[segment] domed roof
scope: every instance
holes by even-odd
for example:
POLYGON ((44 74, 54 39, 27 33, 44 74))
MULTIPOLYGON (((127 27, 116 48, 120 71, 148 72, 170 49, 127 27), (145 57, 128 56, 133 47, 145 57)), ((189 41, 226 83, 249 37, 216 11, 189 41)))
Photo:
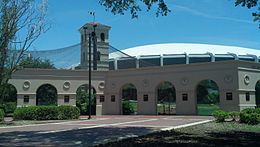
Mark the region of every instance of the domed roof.
MULTIPOLYGON (((122 50, 121 51, 128 55, 132 56, 151 55, 175 54, 201 54, 210 53, 214 55, 219 54, 226 54, 247 55, 253 55, 260 56, 260 50, 253 49, 240 47, 232 46, 216 45, 206 44, 202 44, 182 43, 169 43, 165 44, 156 44, 140 46, 135 47, 122 50)), ((108 54, 110 59, 114 58, 121 57, 123 57, 121 55, 116 52, 108 54)))

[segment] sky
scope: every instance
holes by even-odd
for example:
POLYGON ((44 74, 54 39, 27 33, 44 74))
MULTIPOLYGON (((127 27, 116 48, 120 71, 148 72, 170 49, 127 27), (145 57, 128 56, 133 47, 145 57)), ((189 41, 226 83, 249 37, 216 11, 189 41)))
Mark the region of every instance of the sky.
POLYGON ((112 27, 110 31, 109 39, 110 45, 120 50, 128 48, 142 45, 164 43, 194 43, 211 44, 237 46, 251 48, 260 50, 260 30, 257 22, 253 22, 253 18, 251 13, 257 9, 250 10, 240 7, 235 7, 234 0, 165 0, 171 12, 166 16, 162 16, 156 17, 155 13, 156 9, 155 5, 151 11, 147 12, 145 7, 140 7, 144 10, 139 13, 138 19, 132 19, 130 14, 128 12, 124 15, 115 15, 108 11, 98 3, 98 0, 48 0, 49 5, 47 19, 51 27, 49 31, 41 35, 35 43, 31 46, 30 50, 48 50, 66 47, 76 44, 80 42, 80 36, 78 29, 86 23, 93 21, 93 17, 87 13, 90 11, 95 11, 96 15, 96 22, 107 25, 112 27))

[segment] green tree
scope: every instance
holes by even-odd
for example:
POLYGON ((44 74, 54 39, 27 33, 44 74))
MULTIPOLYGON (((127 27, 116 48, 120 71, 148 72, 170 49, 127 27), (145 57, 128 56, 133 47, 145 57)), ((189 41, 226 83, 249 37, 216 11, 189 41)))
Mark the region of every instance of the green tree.
MULTIPOLYGON (((235 0, 235 5, 238 6, 247 7, 249 9, 253 8, 257 8, 257 9, 256 11, 252 13, 253 18, 254 16, 254 21, 258 21, 260 23, 260 1, 258 0, 235 0)), ((260 24, 259 25, 259 30, 260 28, 260 24)))
POLYGON ((167 15, 170 11, 167 5, 164 1, 165 0, 99 0, 99 3, 105 7, 107 11, 111 11, 114 14, 119 14, 123 15, 126 13, 124 12, 130 11, 132 18, 137 18, 138 16, 138 12, 142 11, 141 6, 143 3, 146 7, 147 12, 148 11, 151 10, 151 9, 153 5, 157 5, 157 9, 156 14, 157 16, 161 15, 162 16, 167 16, 167 15))
MULTIPOLYGON (((80 109, 80 113, 84 115, 88 114, 89 112, 89 100, 88 85, 84 85, 80 86, 77 90, 76 95, 76 106, 80 109)), ((94 115, 96 114, 96 100, 95 91, 92 87, 93 93, 91 96, 91 114, 94 115)))
MULTIPOLYGON (((99 3, 104 6, 107 11, 111 11, 114 14, 119 14, 123 15, 127 12, 131 12, 130 13, 132 16, 132 18, 137 18, 140 11, 142 11, 142 5, 144 5, 145 6, 147 11, 151 10, 151 9, 154 5, 158 5, 155 7, 157 7, 156 16, 160 16, 159 15, 163 16, 167 16, 167 14, 171 12, 167 4, 167 0, 165 3, 165 0, 99 0, 99 3)), ((259 0, 234 0, 235 4, 235 6, 239 6, 246 7, 250 9, 253 8, 257 8, 256 12, 252 13, 253 17, 254 17, 254 21, 258 21, 260 23, 260 4, 259 0)), ((214 3, 213 0, 212 3, 214 3)), ((260 24, 259 26, 260 29, 260 24)))
POLYGON ((23 57, 28 49, 41 34, 48 30, 49 27, 46 22, 46 18, 47 4, 45 0, 44 0, 39 5, 39 1, 33 0, 0 0, 0 88, 0 99, 3 100, 5 89, 5 85, 13 72, 17 69, 17 66, 19 62, 23 57))
POLYGON ((55 87, 49 84, 45 84, 45 85, 40 86, 37 91, 36 96, 37 100, 36 98, 36 105, 57 105, 57 91, 55 87))
POLYGON ((19 63, 19 67, 20 66, 24 68, 34 68, 49 69, 55 69, 55 66, 54 65, 50 60, 46 59, 45 60, 38 58, 32 58, 28 57, 26 58, 20 61, 22 62, 19 63))

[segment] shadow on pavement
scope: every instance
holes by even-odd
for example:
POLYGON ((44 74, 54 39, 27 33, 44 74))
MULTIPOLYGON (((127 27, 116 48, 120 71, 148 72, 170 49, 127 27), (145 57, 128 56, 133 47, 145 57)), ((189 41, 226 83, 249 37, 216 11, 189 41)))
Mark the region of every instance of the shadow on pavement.
POLYGON ((260 134, 260 133, 244 132, 238 132, 236 131, 232 132, 210 133, 205 133, 205 134, 201 136, 201 135, 190 134, 178 132, 170 131, 172 132, 166 131, 168 132, 164 132, 154 133, 137 138, 133 138, 125 139, 120 141, 103 144, 99 145, 100 147, 103 146, 115 146, 126 147, 147 146, 147 147, 158 146, 207 146, 205 147, 220 146, 260 146, 260 140, 259 142, 260 134))
POLYGON ((104 128, 82 129, 67 131, 52 133, 40 134, 37 132, 19 132, 19 131, 3 133, 0 134, 0 146, 90 146, 95 144, 107 142, 112 140, 114 141, 120 139, 122 139, 128 137, 132 137, 138 135, 142 135, 153 132, 154 130, 149 128, 137 127, 117 128, 119 127, 102 127, 104 128))

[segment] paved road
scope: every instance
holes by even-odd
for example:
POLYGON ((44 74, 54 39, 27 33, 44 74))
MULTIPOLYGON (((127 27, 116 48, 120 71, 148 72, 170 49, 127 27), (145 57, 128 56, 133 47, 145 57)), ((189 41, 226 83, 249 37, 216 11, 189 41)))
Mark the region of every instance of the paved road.
POLYGON ((211 117, 193 116, 141 116, 102 116, 96 117, 91 120, 68 121, 64 122, 43 124, 27 125, 24 126, 0 127, 0 146, 90 146, 95 144, 102 143, 113 140, 121 139, 123 138, 142 135, 161 130, 167 130, 199 123, 203 123, 212 119, 211 117))

